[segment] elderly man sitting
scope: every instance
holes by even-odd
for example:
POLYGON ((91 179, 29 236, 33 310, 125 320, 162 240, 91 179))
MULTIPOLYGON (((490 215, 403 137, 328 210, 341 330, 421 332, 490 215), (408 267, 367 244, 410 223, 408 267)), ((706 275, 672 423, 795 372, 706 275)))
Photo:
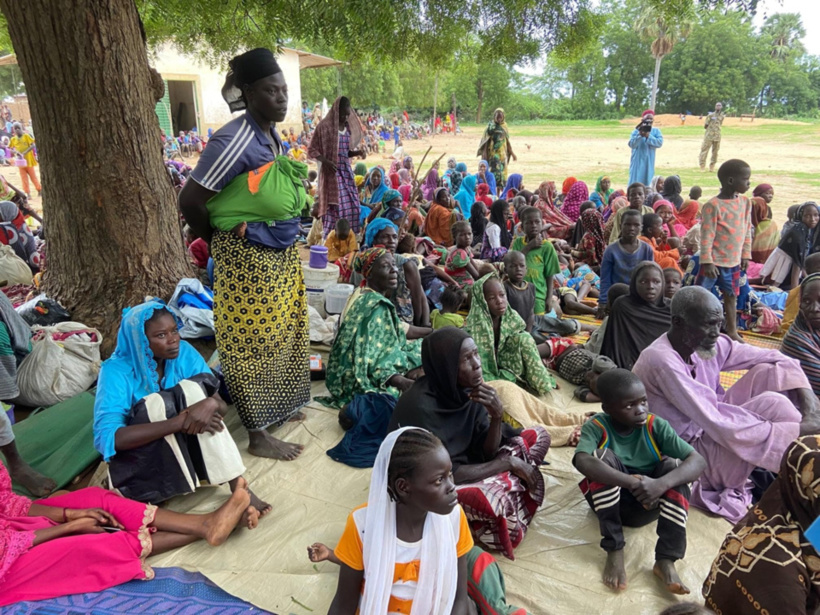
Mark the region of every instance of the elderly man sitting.
POLYGON ((724 318, 722 305, 712 294, 700 287, 686 287, 677 293, 671 303, 672 321, 671 329, 643 351, 632 369, 645 383, 650 410, 668 421, 682 438, 691 444, 707 461, 708 467, 692 490, 692 504, 736 522, 744 515, 751 501, 751 472, 758 466, 777 473, 786 447, 800 435, 820 433, 820 407, 798 362, 774 350, 766 350, 739 343, 720 333, 724 318), (720 385, 720 372, 750 370, 726 392, 720 385))

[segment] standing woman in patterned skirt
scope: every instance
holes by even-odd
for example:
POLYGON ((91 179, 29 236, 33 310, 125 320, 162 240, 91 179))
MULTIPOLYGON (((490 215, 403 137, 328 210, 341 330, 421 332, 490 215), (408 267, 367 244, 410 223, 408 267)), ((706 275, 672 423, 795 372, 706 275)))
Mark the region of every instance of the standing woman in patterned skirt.
POLYGON ((179 197, 179 206, 190 227, 209 244, 215 265, 214 286, 214 315, 217 346, 226 383, 243 424, 249 433, 249 452, 254 455, 292 461, 301 453, 302 447, 275 439, 265 429, 304 417, 298 409, 309 401, 309 332, 305 285, 295 241, 299 231, 299 216, 307 198, 302 180, 307 176, 307 166, 286 157, 274 123, 283 121, 287 112, 288 94, 284 76, 271 51, 260 47, 233 58, 222 93, 231 111, 246 111, 214 133, 179 197))
POLYGON ((323 223, 323 237, 327 236, 335 227, 336 222, 340 217, 349 220, 351 230, 357 235, 360 230, 360 200, 350 163, 350 157, 366 157, 366 151, 358 149, 365 131, 358 116, 351 106, 348 97, 338 97, 327 115, 316 128, 308 147, 308 156, 319 163, 319 179, 318 192, 319 216, 323 223))

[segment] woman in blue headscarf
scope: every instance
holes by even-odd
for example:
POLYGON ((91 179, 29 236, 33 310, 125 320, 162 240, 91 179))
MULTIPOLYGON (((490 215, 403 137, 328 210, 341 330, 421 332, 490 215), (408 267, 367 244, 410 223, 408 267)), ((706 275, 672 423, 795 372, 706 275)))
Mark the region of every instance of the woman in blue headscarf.
POLYGON ((486 160, 480 160, 478 168, 478 172, 476 175, 477 183, 486 183, 490 188, 490 194, 498 196, 498 198, 503 198, 497 191, 496 176, 491 172, 489 164, 486 160))
MULTIPOLYGON (((476 196, 475 191, 477 183, 477 178, 473 175, 469 175, 463 179, 459 190, 454 197, 459 204, 461 210, 466 220, 469 220, 473 203, 476 201, 476 196)), ((492 178, 492 174, 487 174, 492 178)))
POLYGON ((523 175, 515 173, 508 176, 507 182, 501 194, 499 194, 497 198, 507 200, 508 198, 508 194, 509 190, 515 190, 519 193, 523 188, 523 175))
MULTIPOLYGON (((194 347, 179 338, 180 323, 163 302, 153 299, 125 311, 118 334, 116 351, 101 367, 94 409, 94 439, 96 448, 108 463, 112 486, 129 499, 156 504, 175 496, 193 492, 203 479, 214 485, 228 482, 234 490, 245 469, 239 452, 223 421, 227 406, 218 393, 219 381, 194 347)), ((251 493, 251 506, 247 512, 249 518, 265 514, 272 508, 251 493)))
POLYGON ((468 169, 466 163, 460 162, 456 164, 456 171, 450 177, 450 193, 455 194, 459 189, 463 180, 467 173, 468 169))
POLYGON ((388 187, 385 181, 385 175, 384 170, 377 166, 370 169, 365 182, 365 194, 364 203, 372 208, 374 205, 382 202, 382 198, 388 187))

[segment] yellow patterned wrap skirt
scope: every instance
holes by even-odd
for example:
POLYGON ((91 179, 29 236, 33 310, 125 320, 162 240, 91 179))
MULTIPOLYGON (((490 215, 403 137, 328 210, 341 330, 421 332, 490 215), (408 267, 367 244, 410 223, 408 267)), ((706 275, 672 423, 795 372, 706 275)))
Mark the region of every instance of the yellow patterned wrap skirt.
POLYGON ((211 245, 211 253, 214 260, 214 316, 217 348, 226 384, 244 426, 248 429, 261 429, 282 424, 292 417, 310 399, 309 344, 309 327, 306 292, 300 259, 295 246, 279 250, 254 245, 230 232, 215 231, 211 245))

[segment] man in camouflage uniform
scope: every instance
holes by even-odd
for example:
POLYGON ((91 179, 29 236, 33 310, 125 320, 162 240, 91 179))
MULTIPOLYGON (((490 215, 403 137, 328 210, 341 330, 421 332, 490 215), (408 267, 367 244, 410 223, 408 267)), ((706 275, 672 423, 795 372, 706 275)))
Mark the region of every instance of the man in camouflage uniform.
POLYGON ((700 169, 705 171, 706 158, 711 146, 712 151, 709 171, 714 172, 720 147, 721 137, 721 127, 725 117, 722 111, 722 103, 718 102, 715 107, 715 111, 708 114, 704 122, 705 133, 700 153, 699 161, 700 169))

